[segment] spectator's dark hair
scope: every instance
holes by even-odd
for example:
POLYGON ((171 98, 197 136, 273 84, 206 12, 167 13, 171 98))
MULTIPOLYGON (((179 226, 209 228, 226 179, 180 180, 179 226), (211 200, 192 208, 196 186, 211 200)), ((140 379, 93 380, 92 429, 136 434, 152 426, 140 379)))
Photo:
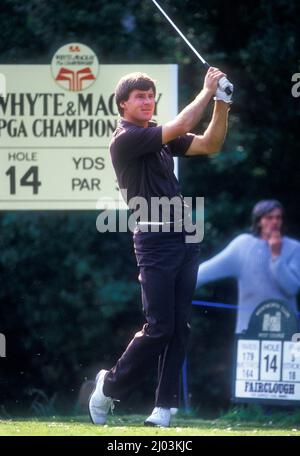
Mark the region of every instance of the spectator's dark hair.
POLYGON ((122 117, 123 115, 123 108, 119 105, 123 101, 127 101, 131 92, 134 90, 139 90, 146 91, 152 88, 155 96, 156 92, 155 82, 150 77, 143 73, 137 72, 128 74, 121 78, 117 85, 115 92, 115 97, 119 112, 122 117))
POLYGON ((284 215, 284 209, 281 203, 277 200, 273 200, 269 199, 271 200, 262 200, 257 203, 254 207, 252 211, 252 224, 251 228, 252 232, 255 236, 259 236, 261 228, 260 229, 259 223, 262 217, 273 210, 277 208, 281 210, 282 214, 283 217, 284 215))

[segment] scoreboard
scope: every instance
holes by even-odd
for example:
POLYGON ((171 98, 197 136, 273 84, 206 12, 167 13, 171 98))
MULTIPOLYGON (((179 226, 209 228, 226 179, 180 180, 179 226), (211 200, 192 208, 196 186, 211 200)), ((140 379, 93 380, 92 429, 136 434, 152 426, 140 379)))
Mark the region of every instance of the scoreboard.
POLYGON ((238 402, 258 402, 278 404, 300 404, 300 335, 298 331, 297 318, 285 302, 269 300, 258 305, 251 318, 248 329, 244 334, 236 335, 233 392, 233 401, 238 402))

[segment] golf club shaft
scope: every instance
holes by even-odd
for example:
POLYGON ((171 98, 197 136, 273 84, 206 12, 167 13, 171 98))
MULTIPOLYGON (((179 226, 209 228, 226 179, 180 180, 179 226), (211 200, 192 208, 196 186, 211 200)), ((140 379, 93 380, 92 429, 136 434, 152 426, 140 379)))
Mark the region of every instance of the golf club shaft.
MULTIPOLYGON (((181 37, 194 53, 203 64, 207 70, 210 66, 194 47, 180 30, 174 23, 163 9, 158 3, 156 0, 152 0, 152 1, 159 10, 173 27, 181 37)), ((230 84, 226 77, 222 77, 219 82, 219 87, 223 90, 229 95, 233 92, 232 91, 229 85, 230 84)))
POLYGON ((176 25, 165 12, 157 2, 156 0, 152 0, 153 2, 156 6, 169 22, 181 37, 195 54, 202 63, 208 68, 209 68, 209 65, 202 57, 189 41, 176 25))

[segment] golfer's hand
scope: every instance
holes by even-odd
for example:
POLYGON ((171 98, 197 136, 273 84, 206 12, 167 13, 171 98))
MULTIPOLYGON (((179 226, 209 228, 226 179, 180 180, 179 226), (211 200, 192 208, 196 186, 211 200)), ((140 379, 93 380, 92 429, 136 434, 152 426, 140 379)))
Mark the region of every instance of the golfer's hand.
POLYGON ((282 237, 280 232, 278 231, 272 231, 268 240, 269 247, 272 255, 274 257, 276 257, 280 255, 282 246, 282 237))
POLYGON ((214 100, 217 101, 222 101, 226 103, 231 104, 232 102, 233 88, 233 84, 231 84, 228 80, 228 86, 231 90, 231 92, 229 95, 218 85, 215 95, 214 100))
POLYGON ((212 95, 215 94, 218 86, 218 82, 225 74, 219 70, 220 69, 214 67, 210 67, 207 72, 205 78, 204 82, 203 89, 209 91, 212 95))

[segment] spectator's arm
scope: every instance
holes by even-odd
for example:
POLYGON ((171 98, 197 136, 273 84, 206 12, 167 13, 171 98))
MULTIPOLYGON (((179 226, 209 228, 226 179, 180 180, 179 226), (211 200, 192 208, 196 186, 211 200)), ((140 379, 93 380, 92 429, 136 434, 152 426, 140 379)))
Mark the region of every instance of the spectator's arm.
POLYGON ((201 286, 202 284, 224 278, 233 277, 237 278, 239 276, 240 266, 239 256, 240 246, 243 242, 243 236, 240 236, 235 239, 223 250, 218 254, 209 260, 202 263, 199 267, 198 272, 197 283, 197 287, 201 286))
POLYGON ((295 296, 300 289, 300 247, 296 248, 291 257, 287 260, 281 255, 270 260, 270 268, 273 276, 277 283, 287 296, 295 296))

